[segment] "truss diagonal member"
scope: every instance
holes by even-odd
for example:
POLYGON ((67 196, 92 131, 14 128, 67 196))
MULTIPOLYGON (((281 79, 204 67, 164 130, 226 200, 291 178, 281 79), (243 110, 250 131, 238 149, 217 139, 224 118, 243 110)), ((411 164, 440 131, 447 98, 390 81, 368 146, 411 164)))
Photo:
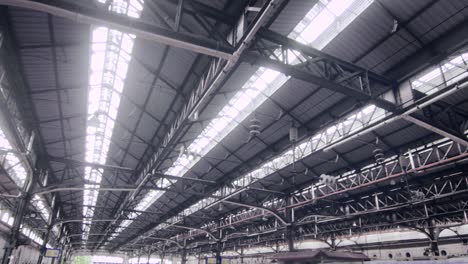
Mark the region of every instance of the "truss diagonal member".
POLYGON ((120 31, 133 34, 144 39, 157 42, 176 47, 193 51, 211 56, 227 59, 231 59, 233 56, 234 48, 217 41, 186 33, 169 30, 152 25, 130 18, 107 12, 92 6, 88 7, 61 0, 48 1, 44 0, 0 0, 0 5, 6 5, 30 9, 51 14, 55 16, 66 18, 81 23, 100 25, 116 29, 120 31))
POLYGON ((288 225, 290 225, 280 214, 272 209, 267 208, 262 206, 244 203, 227 200, 222 200, 221 202, 245 207, 250 208, 256 209, 263 210, 267 212, 275 217, 282 223, 287 226, 288 225))
POLYGON ((407 115, 403 116, 404 119, 419 126, 442 136, 450 139, 457 143, 466 147, 468 147, 468 140, 466 136, 461 133, 459 133, 450 129, 446 127, 443 127, 439 125, 424 119, 425 118, 418 117, 413 114, 411 115, 407 115))

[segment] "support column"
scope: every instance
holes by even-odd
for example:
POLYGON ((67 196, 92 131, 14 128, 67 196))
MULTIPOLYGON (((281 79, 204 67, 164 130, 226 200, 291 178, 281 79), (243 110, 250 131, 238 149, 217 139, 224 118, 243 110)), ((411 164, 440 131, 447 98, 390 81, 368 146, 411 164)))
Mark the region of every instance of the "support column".
POLYGON ((1 264, 7 264, 10 262, 10 258, 13 251, 18 245, 18 242, 20 234, 20 228, 29 203, 31 199, 31 194, 35 181, 33 176, 27 178, 24 187, 22 191, 23 195, 19 200, 20 200, 15 212, 13 225, 12 226, 10 235, 9 239, 6 244, 1 264))
POLYGON ((286 231, 286 238, 288 246, 288 250, 291 252, 295 250, 294 247, 294 212, 292 208, 288 206, 291 204, 291 199, 293 199, 289 196, 287 199, 287 206, 285 211, 286 213, 286 219, 289 225, 287 226, 286 231))
POLYGON ((240 249, 240 258, 241 264, 245 263, 244 262, 244 249, 242 246, 240 249))
MULTIPOLYGON (((56 219, 55 218, 57 215, 58 210, 58 206, 55 203, 55 199, 56 197, 54 195, 53 204, 50 206, 53 208, 48 220, 48 225, 46 234, 43 237, 43 244, 41 245, 39 258, 38 259, 37 264, 41 264, 43 259, 43 254, 45 253, 47 246, 48 241, 54 225, 56 219)), ((52 262, 54 260, 53 258, 52 262)))
POLYGON ((428 227, 430 242, 430 249, 433 256, 439 256, 438 237, 439 239, 440 229, 436 227, 428 227))
POLYGON ((161 257, 161 262, 160 260, 161 264, 165 263, 164 262, 165 252, 165 245, 163 245, 163 246, 160 257, 161 257))
POLYGON ((187 260, 186 244, 186 240, 184 240, 183 245, 181 257, 181 264, 186 264, 187 260))
MULTIPOLYGON (((65 230, 65 225, 63 224, 61 224, 60 231, 59 235, 58 240, 59 247, 61 252, 60 251, 60 256, 57 264, 62 264, 62 261, 64 257, 65 253, 65 245, 66 238, 63 238, 63 237, 65 230)), ((54 260, 56 259, 53 259, 52 264, 54 264, 54 260)))
POLYGON ((221 252, 221 242, 219 241, 217 241, 216 244, 215 261, 216 264, 220 264, 222 263, 221 252))
POLYGON ((153 245, 150 245, 149 252, 148 250, 147 264, 151 263, 150 262, 151 255, 152 253, 153 245))

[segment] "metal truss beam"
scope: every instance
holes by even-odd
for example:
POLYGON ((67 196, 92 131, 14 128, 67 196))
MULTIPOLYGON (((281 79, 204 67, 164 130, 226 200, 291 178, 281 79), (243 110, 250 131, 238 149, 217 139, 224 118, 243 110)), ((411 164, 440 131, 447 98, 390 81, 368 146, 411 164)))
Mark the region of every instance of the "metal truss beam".
POLYGON ((367 73, 368 78, 376 81, 382 84, 391 86, 396 85, 396 82, 384 76, 370 70, 328 54, 312 47, 299 42, 275 32, 266 28, 262 28, 258 33, 258 38, 263 39, 278 45, 278 47, 282 47, 294 50, 316 59, 316 60, 329 61, 335 64, 340 66, 343 70, 348 71, 356 72, 360 74, 367 73))
MULTIPOLYGON (((422 175, 421 172, 430 170, 448 164, 453 164, 458 161, 465 160, 468 156, 467 149, 451 141, 447 140, 435 145, 426 147, 417 151, 409 151, 404 159, 409 163, 407 167, 403 168, 398 159, 389 160, 382 164, 376 164, 375 166, 360 170, 359 173, 338 177, 336 185, 330 186, 326 186, 314 184, 311 188, 307 188, 293 195, 291 202, 287 203, 285 199, 278 199, 274 202, 270 203, 270 208, 278 212, 284 212, 286 208, 292 208, 295 210, 308 205, 315 204, 319 201, 335 199, 335 197, 343 197, 342 195, 346 193, 355 193, 360 190, 365 190, 370 186, 374 186, 384 184, 389 184, 391 180, 399 181, 400 178, 407 174, 422 175)), ((210 229, 228 228, 265 215, 265 211, 258 209, 252 209, 224 217, 220 223, 213 223, 210 229)), ((439 190, 443 192, 447 192, 451 195, 456 194, 457 191, 466 191, 468 188, 468 180, 465 176, 462 181, 454 182, 436 182, 433 187, 423 189, 426 196, 436 196, 441 198, 446 194, 439 192, 434 194, 433 190, 439 190)), ((323 216, 327 217, 336 215, 329 212, 318 212, 315 215, 323 216)), ((383 209, 384 206, 380 200, 375 206, 383 209)), ((402 199, 393 198, 394 202, 402 199)), ((403 202, 409 202, 408 198, 403 202)), ((273 228, 278 229, 277 224, 273 228)), ((450 178, 451 181, 456 178, 450 178)), ((348 212, 352 211, 351 207, 348 212)))
POLYGON ((101 25, 136 35, 141 38, 192 51, 208 55, 225 59, 232 59, 234 50, 235 49, 217 41, 186 33, 171 31, 124 16, 105 11, 102 9, 94 7, 82 6, 68 1, 58 0, 49 1, 45 0, 0 0, 0 5, 6 5, 30 9, 48 13, 52 15, 74 20, 76 22, 97 25, 101 25))
POLYGON ((339 83, 326 78, 315 75, 308 71, 303 69, 299 66, 292 65, 281 61, 273 59, 263 55, 252 53, 246 53, 244 56, 244 60, 253 64, 257 64, 283 73, 297 79, 312 83, 333 91, 355 98, 360 101, 370 102, 383 109, 393 112, 395 109, 395 105, 388 101, 382 99, 374 98, 370 95, 357 89, 351 88, 339 83))
POLYGON ((253 64, 256 64, 276 70, 297 79, 312 83, 320 86, 349 96, 355 98, 360 101, 370 102, 390 112, 394 112, 396 108, 396 101, 392 92, 386 93, 385 98, 378 96, 383 92, 389 90, 396 86, 396 82, 372 71, 333 56, 267 29, 262 28, 259 32, 253 50, 257 51, 243 54, 243 60, 253 64), (376 84, 383 86, 379 88, 376 84), (292 61, 295 57, 297 61, 292 61), (294 54, 294 58, 290 57, 294 54))

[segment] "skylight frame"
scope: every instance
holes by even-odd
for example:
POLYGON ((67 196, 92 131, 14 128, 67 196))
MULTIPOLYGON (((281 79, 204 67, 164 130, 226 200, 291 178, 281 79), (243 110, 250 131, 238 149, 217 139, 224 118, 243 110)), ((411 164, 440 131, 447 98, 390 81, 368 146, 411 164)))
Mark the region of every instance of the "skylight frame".
POLYGON ((430 67, 426 69, 412 78, 410 78, 410 82, 411 88, 418 91, 428 95, 432 94, 447 86, 451 85, 468 76, 468 52, 463 53, 452 56, 448 59, 442 61, 436 66, 430 67))
MULTIPOLYGON (((178 159, 163 173, 166 174, 181 177, 226 136, 240 123, 275 92, 279 89, 291 78, 277 71, 261 67, 260 66, 257 70, 219 113, 193 142, 187 147, 187 151, 178 157, 178 159), (260 91, 256 97, 239 112, 239 114, 233 117, 228 115, 237 102, 247 90, 256 93, 252 88, 255 82, 262 79, 263 74, 269 75, 268 83, 265 87, 261 86, 260 91), (216 125, 216 120, 220 120, 227 117, 231 117, 231 122, 227 122, 222 131, 212 132, 216 125), (188 158, 191 162, 187 165, 182 165, 188 158)), ((350 14, 343 16, 344 11, 337 16, 328 7, 331 1, 323 1, 318 2, 305 16, 296 26, 288 36, 301 42, 319 49, 324 47, 339 33, 345 28, 374 1, 372 0, 357 1, 355 0, 333 0, 335 1, 342 1, 351 2, 348 7, 351 11, 350 14), (301 37, 301 33, 307 28, 322 11, 325 12, 330 12, 334 15, 333 22, 323 29, 321 33, 309 41, 301 37), (303 22, 307 20, 309 24, 303 22)), ((132 213, 129 218, 121 223, 116 233, 112 234, 109 238, 113 239, 119 235, 124 229, 132 223, 134 218, 138 217, 140 213, 132 213)), ((152 197, 151 205, 162 196, 165 192, 161 190, 148 192, 142 200, 146 200, 148 196, 152 197)), ((164 188, 176 182, 176 180, 170 180, 166 178, 159 178, 157 184, 164 188)), ((288 57, 293 64, 301 61, 301 56, 297 56, 293 50, 288 50, 288 57)), ((282 52, 278 50, 275 52, 282 52)))

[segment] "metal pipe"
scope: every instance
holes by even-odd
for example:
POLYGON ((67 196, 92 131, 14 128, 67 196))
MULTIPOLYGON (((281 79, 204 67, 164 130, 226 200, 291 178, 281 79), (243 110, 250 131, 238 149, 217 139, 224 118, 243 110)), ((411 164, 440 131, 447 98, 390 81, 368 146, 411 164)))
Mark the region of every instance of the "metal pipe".
POLYGON ((259 209, 267 212, 275 217, 286 226, 291 225, 287 221, 276 212, 268 208, 263 207, 254 205, 247 204, 236 202, 231 201, 227 200, 223 200, 222 202, 236 205, 254 209, 259 209))
POLYGON ((0 5, 6 5, 30 9, 47 13, 59 17, 67 18, 79 23, 102 25, 107 27, 116 29, 123 32, 129 33, 148 40, 153 41, 180 48, 185 49, 212 56, 230 60, 235 56, 232 54, 233 48, 225 45, 217 41, 205 38, 192 34, 172 31, 146 24, 134 19, 109 12, 104 12, 97 8, 78 6, 65 1, 25 0, 0 0, 0 5))
POLYGON ((211 232, 201 228, 191 227, 179 225, 172 224, 168 224, 168 225, 179 228, 190 230, 200 231, 205 233, 211 237, 216 241, 220 240, 219 239, 211 233, 211 232))
POLYGON ((177 247, 182 248, 184 247, 181 244, 176 241, 172 239, 165 238, 159 237, 146 236, 142 236, 142 238, 158 240, 167 241, 172 243, 176 245, 177 247))
POLYGON ((14 194, 6 194, 0 193, 0 197, 11 198, 16 198, 14 199, 21 198, 22 196, 22 194, 20 193, 12 195, 14 194))
POLYGON ((68 191, 82 191, 86 190, 97 191, 111 191, 128 192, 133 191, 136 189, 134 188, 95 188, 77 187, 59 187, 61 188, 56 188, 47 190, 43 190, 35 193, 35 194, 40 195, 42 195, 55 192, 68 191))
POLYGON ((112 219, 90 219, 92 218, 86 219, 87 218, 83 219, 75 219, 59 221, 53 224, 55 225, 52 226, 68 223, 76 223, 74 222, 80 223, 84 221, 97 222, 110 222, 114 220, 112 219))

